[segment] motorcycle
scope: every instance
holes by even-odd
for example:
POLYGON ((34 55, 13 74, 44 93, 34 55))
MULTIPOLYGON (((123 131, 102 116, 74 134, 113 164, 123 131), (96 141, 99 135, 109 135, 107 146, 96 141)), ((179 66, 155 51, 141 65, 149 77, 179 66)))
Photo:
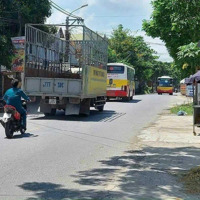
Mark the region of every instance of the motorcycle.
MULTIPOLYGON (((17 111, 15 107, 10 105, 5 105, 4 108, 4 114, 2 120, 0 121, 5 130, 5 134, 7 138, 11 139, 13 136, 14 132, 21 132, 19 133, 24 134, 26 130, 24 128, 22 125, 22 119, 20 113, 18 112, 17 111)), ((23 106, 25 110, 27 110, 26 101, 22 101, 22 106, 23 106)))

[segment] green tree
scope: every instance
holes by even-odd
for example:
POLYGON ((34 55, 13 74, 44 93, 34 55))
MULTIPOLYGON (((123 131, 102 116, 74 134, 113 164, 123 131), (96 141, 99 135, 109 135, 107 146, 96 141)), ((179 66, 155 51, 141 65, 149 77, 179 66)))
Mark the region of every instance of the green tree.
POLYGON ((158 0, 152 0, 153 12, 151 16, 151 20, 144 20, 143 25, 143 30, 145 30, 148 35, 154 37, 152 38, 158 37, 165 42, 171 56, 174 58, 175 62, 178 62, 178 57, 177 53, 179 52, 179 47, 190 44, 192 42, 197 42, 199 39, 200 9, 200 1, 198 0, 158 0))
POLYGON ((183 69, 185 69, 185 71, 189 71, 189 74, 194 73, 198 70, 200 69, 200 49, 197 45, 197 43, 190 43, 190 44, 179 47, 179 52, 177 53, 178 57, 178 60, 183 69))
POLYGON ((147 83, 151 80, 151 77, 153 72, 153 68, 154 62, 157 57, 153 54, 157 53, 149 47, 144 41, 143 37, 139 36, 136 37, 132 35, 130 31, 126 29, 124 29, 122 25, 120 25, 115 29, 114 29, 110 39, 109 42, 109 62, 122 62, 134 67, 136 71, 136 77, 139 83, 139 93, 143 93, 148 91, 147 83))
POLYGON ((28 23, 39 23, 44 24, 46 18, 50 16, 51 14, 51 6, 49 0, 1 0, 0 3, 0 60, 1 64, 5 65, 9 68, 11 58, 12 46, 10 39, 12 37, 24 35, 25 31, 25 24, 28 23))
POLYGON ((11 54, 12 56, 12 48, 11 41, 5 36, 0 35, 0 65, 9 66, 10 66, 11 61, 12 57, 11 54))

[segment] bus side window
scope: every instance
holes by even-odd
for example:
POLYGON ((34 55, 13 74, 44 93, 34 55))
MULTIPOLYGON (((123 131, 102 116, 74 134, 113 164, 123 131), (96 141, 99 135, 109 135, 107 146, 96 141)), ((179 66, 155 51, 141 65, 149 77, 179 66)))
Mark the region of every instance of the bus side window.
POLYGON ((134 81, 134 70, 132 70, 128 68, 127 70, 128 74, 128 80, 133 81, 134 81))
POLYGON ((136 80, 135 79, 135 75, 134 71, 132 71, 133 75, 132 76, 132 81, 136 80))
POLYGON ((173 79, 170 79, 170 86, 174 85, 173 84, 173 79))
POLYGON ((128 68, 127 68, 127 77, 129 81, 131 77, 130 73, 130 69, 128 68))
POLYGON ((157 86, 161 85, 160 84, 160 78, 158 78, 157 81, 157 86))

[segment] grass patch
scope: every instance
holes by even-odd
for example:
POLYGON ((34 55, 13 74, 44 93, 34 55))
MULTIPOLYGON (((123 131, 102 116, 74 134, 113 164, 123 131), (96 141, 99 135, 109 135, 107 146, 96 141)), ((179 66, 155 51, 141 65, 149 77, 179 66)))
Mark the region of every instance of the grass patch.
POLYGON ((185 187, 186 192, 192 194, 200 194, 200 166, 193 168, 186 173, 182 175, 181 179, 181 183, 182 181, 185 187))
POLYGON ((170 109, 171 113, 176 114, 180 111, 183 111, 187 113, 187 115, 193 115, 193 104, 191 103, 188 104, 178 105, 174 107, 173 107, 170 109))

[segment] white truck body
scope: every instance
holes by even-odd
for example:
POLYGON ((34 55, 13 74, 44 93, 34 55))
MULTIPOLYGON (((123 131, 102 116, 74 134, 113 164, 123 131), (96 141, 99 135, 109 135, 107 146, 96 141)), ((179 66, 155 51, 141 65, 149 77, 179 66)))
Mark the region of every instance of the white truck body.
POLYGON ((45 95, 52 96, 56 96, 58 95, 64 97, 77 97, 81 98, 82 94, 82 80, 71 79, 59 78, 42 78, 29 77, 25 78, 25 90, 29 96, 41 96, 45 95))
POLYGON ((89 114, 91 105, 102 112, 106 100, 107 62, 107 40, 106 40, 83 25, 79 26, 83 29, 83 35, 82 40, 74 41, 68 41, 59 38, 53 35, 40 30, 31 25, 26 25, 25 66, 23 81, 23 87, 28 96, 39 102, 40 110, 42 112, 46 115, 54 115, 57 109, 64 109, 66 115, 73 114, 89 114))

